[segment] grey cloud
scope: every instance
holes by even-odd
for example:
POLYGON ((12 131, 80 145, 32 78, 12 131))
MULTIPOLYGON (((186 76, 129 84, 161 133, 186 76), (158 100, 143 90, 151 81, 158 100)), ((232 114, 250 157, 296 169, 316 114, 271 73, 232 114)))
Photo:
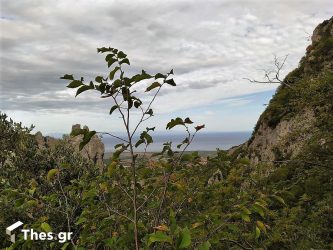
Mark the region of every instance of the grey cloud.
MULTIPOLYGON (((96 47, 111 45, 125 51, 129 56, 134 67, 130 73, 144 69, 151 73, 168 71, 174 67, 178 88, 169 88, 162 92, 162 96, 179 93, 182 101, 182 96, 188 89, 193 97, 203 95, 211 96, 218 90, 223 98, 224 92, 221 86, 235 84, 244 77, 250 77, 256 74, 254 70, 268 66, 273 53, 291 54, 288 69, 295 66, 305 50, 305 31, 310 32, 318 22, 330 17, 330 0, 315 1, 275 1, 263 2, 258 0, 248 1, 126 1, 16 1, 6 0, 2 2, 1 36, 0 107, 7 110, 22 109, 31 111, 44 109, 62 112, 63 108, 75 109, 100 110, 104 105, 99 101, 79 101, 81 106, 71 96, 61 97, 59 91, 65 90, 65 83, 58 78, 65 73, 72 73, 90 80, 96 75, 108 73, 103 56, 96 54, 96 47), (16 96, 26 95, 25 104, 16 96), (41 100, 36 97, 41 96, 45 99, 49 96, 50 100, 41 100)), ((185 103, 180 102, 173 105, 180 110, 185 103)), ((205 101, 216 102, 217 98, 205 101)))

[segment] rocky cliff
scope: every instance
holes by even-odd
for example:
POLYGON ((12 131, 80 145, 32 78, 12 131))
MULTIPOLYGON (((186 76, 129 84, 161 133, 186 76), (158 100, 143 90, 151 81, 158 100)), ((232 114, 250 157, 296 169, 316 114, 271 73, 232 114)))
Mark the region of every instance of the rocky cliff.
MULTIPOLYGON (((85 158, 91 161, 98 166, 103 167, 104 163, 103 160, 105 149, 104 145, 101 139, 95 134, 91 139, 89 143, 80 151, 80 154, 85 158)), ((40 148, 53 148, 59 143, 61 139, 57 139, 49 136, 43 136, 41 132, 37 132, 35 135, 36 141, 40 148)), ((66 136, 64 139, 75 148, 75 150, 79 152, 79 146, 80 142, 82 142, 83 134, 75 137, 70 137, 66 136)), ((72 131, 76 129, 81 129, 81 124, 77 124, 72 126, 72 131)), ((88 129, 88 127, 84 125, 84 129, 88 129)))
MULTIPOLYGON (((91 139, 88 144, 84 146, 84 148, 80 151, 83 156, 84 157, 92 161, 97 165, 99 166, 103 166, 103 160, 105 149, 104 145, 101 139, 95 134, 91 139)), ((77 151, 79 151, 79 145, 82 141, 83 137, 83 135, 79 135, 77 136, 68 138, 69 142, 74 146, 77 151)), ((77 124, 72 126, 72 131, 77 129, 81 129, 81 124, 77 124)), ((83 129, 85 129, 89 130, 88 126, 84 126, 83 129)))
POLYGON ((260 118, 249 141, 242 145, 229 151, 236 156, 245 156, 249 157, 252 163, 265 162, 275 162, 294 158, 302 149, 305 145, 309 144, 311 140, 316 140, 324 145, 328 141, 327 136, 332 128, 331 124, 333 111, 332 109, 333 97, 332 91, 333 87, 333 17, 321 23, 314 31, 311 39, 312 43, 306 50, 306 54, 301 60, 298 67, 284 78, 284 82, 288 82, 289 87, 285 85, 281 85, 260 118))

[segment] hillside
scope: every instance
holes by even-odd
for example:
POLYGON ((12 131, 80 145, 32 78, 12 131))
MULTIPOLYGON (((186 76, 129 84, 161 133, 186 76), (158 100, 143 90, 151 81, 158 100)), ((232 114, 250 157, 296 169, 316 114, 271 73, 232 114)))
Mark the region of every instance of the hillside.
POLYGON ((260 117, 249 141, 235 150, 243 156, 248 156, 253 163, 279 161, 293 158, 301 152, 303 147, 312 143, 316 142, 324 146, 331 142, 332 129, 333 71, 333 17, 329 20, 325 21, 319 25, 314 31, 311 39, 313 43, 306 49, 306 54, 301 60, 298 67, 287 75, 284 80, 290 87, 285 85, 281 85, 269 103, 268 107, 260 117))
POLYGON ((271 100, 267 108, 260 117, 249 141, 229 151, 233 158, 248 157, 254 167, 250 169, 252 175, 260 172, 262 185, 269 189, 277 191, 283 196, 289 207, 279 211, 280 219, 276 220, 272 227, 273 235, 277 236, 283 233, 285 238, 271 239, 273 249, 332 249, 333 198, 333 184, 332 180, 333 172, 333 40, 333 18, 320 24, 314 31, 312 37, 312 44, 306 49, 306 54, 301 60, 298 67, 287 75, 283 82, 289 83, 290 87, 284 85, 280 86, 271 100))

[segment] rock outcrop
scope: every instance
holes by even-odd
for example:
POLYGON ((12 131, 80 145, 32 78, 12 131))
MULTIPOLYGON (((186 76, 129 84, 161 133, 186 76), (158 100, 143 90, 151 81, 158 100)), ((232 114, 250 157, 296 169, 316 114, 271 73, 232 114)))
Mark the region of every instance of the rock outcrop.
MULTIPOLYGON (((103 157, 104 157, 105 149, 104 145, 101 139, 96 135, 93 136, 88 144, 79 152, 79 145, 82 140, 83 136, 84 135, 80 135, 75 137, 65 137, 64 140, 73 146, 75 150, 81 154, 85 158, 93 162, 93 163, 101 168, 104 166, 103 157)), ((43 136, 41 132, 36 132, 35 137, 36 141, 39 148, 54 148, 62 139, 58 139, 48 136, 43 136)), ((81 128, 81 124, 77 124, 72 126, 72 130, 81 128)), ((87 126, 84 126, 84 128, 89 130, 87 126)))
POLYGON ((239 157, 248 157, 254 165, 259 162, 272 163, 282 160, 290 159, 296 156, 304 145, 306 145, 321 127, 320 120, 324 117, 331 117, 330 103, 332 103, 332 98, 330 93, 332 88, 331 78, 333 74, 333 17, 317 26, 312 35, 312 44, 307 47, 306 54, 301 60, 298 67, 293 71, 287 75, 284 81, 289 83, 291 87, 281 85, 257 123, 256 127, 249 141, 239 146, 229 150, 229 154, 239 157))
POLYGON ((219 169, 218 168, 208 180, 207 183, 208 186, 221 182, 223 179, 223 175, 221 170, 219 169))
POLYGON ((272 162, 278 160, 282 156, 290 158, 297 155, 303 143, 312 136, 311 130, 314 129, 315 115, 313 110, 306 110, 289 120, 283 120, 277 124, 275 128, 271 128, 266 122, 261 123, 258 128, 256 133, 246 146, 248 152, 248 156, 254 164, 261 162, 272 162))
MULTIPOLYGON (((105 151, 105 148, 103 143, 101 139, 95 134, 91 139, 90 141, 80 152, 84 158, 91 160, 95 164, 99 166, 103 166, 103 159, 105 151)), ((72 144, 77 151, 79 151, 79 145, 82 141, 83 137, 83 135, 79 135, 74 137, 69 137, 68 141, 72 144)), ((72 131, 77 129, 81 129, 81 125, 80 124, 76 124, 72 126, 72 131)), ((89 129, 86 125, 82 128, 89 130, 89 129)))
POLYGON ((39 131, 35 134, 35 138, 37 142, 39 148, 53 148, 58 144, 60 140, 52 137, 50 136, 43 136, 41 132, 39 131))

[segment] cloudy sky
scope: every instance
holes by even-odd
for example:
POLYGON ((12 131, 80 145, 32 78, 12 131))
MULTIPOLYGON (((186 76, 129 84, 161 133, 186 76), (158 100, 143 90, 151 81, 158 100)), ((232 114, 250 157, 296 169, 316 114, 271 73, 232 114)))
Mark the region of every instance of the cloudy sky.
POLYGON ((165 88, 155 105, 156 115, 151 122, 157 124, 158 130, 163 130, 167 121, 176 116, 184 117, 189 116, 198 124, 205 123, 208 131, 251 131, 260 115, 278 85, 250 84, 244 77, 261 79, 263 75, 262 69, 271 69, 274 56, 282 57, 289 54, 283 74, 295 68, 310 42, 309 38, 316 25, 332 16, 333 9, 331 0, 281 0, 277 1, 247 0, 175 0, 169 1, 56 0, 52 1, 32 0, 1 0, 1 61, 0 84, 0 110, 16 120, 21 121, 26 125, 33 124, 44 133, 69 132, 71 125, 76 123, 87 124, 90 128, 102 131, 121 131, 121 125, 116 116, 107 116, 111 103, 87 92, 74 99, 74 90, 65 88, 66 83, 58 78, 66 73, 91 79, 100 74, 106 75, 108 71, 103 56, 96 53, 96 47, 111 46, 120 49, 127 53, 132 65, 130 74, 145 69, 148 73, 167 72, 173 68, 175 73, 176 88, 165 88))

